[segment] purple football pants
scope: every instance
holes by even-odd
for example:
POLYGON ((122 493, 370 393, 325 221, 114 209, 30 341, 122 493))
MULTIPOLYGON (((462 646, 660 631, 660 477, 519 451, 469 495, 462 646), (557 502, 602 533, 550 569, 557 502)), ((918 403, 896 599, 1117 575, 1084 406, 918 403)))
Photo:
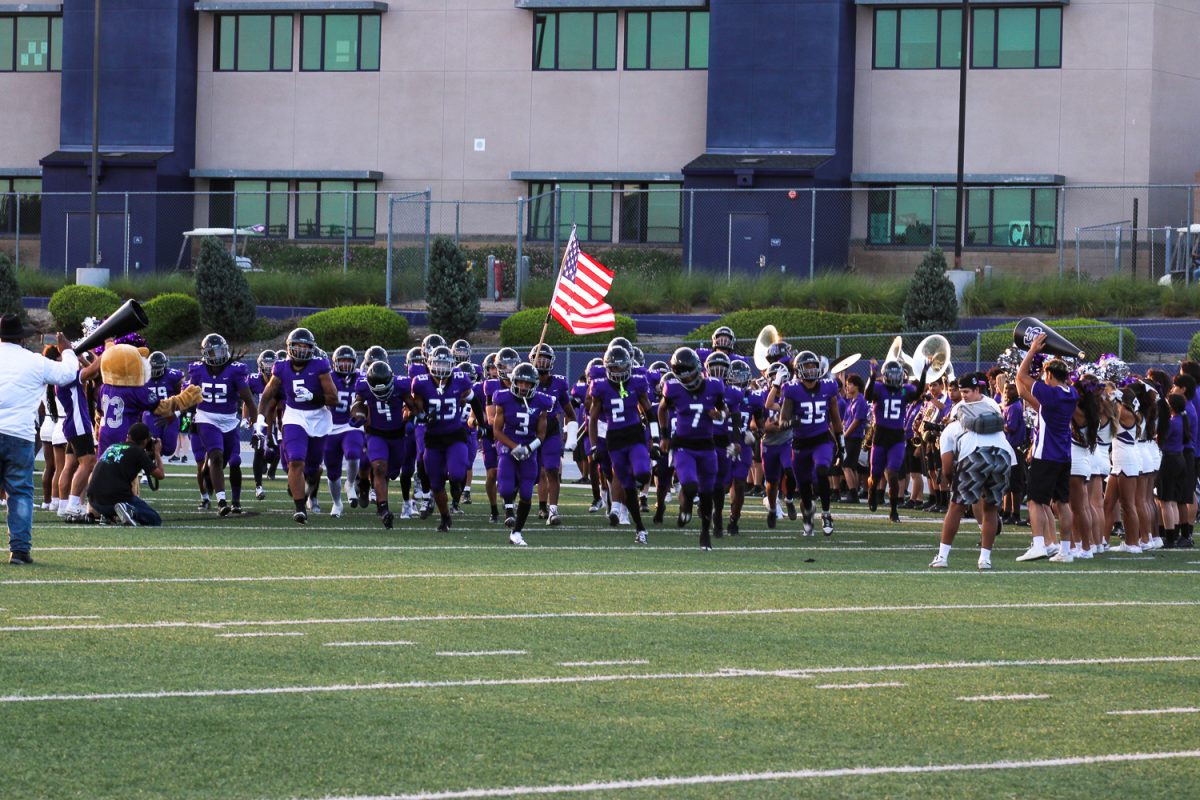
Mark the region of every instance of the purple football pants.
POLYGON ((342 433, 325 437, 324 452, 323 456, 327 476, 330 480, 337 481, 342 477, 343 460, 361 460, 364 446, 364 432, 360 429, 353 429, 342 433))
POLYGON ((634 489, 640 484, 644 485, 649 479, 651 466, 648 448, 642 443, 636 443, 626 447, 610 450, 609 455, 614 476, 619 484, 626 489, 634 489))
POLYGON ((497 445, 498 461, 498 494, 507 502, 512 502, 512 498, 519 493, 521 501, 530 501, 537 481, 539 469, 537 458, 532 456, 522 461, 513 459, 507 448, 502 445, 497 445))
POLYGON ((765 482, 775 485, 779 482, 784 472, 792 468, 792 449, 789 442, 778 445, 762 445, 761 450, 765 482))
POLYGON ((697 450, 685 448, 674 449, 674 467, 681 486, 691 484, 698 485, 700 492, 710 492, 714 490, 717 478, 717 454, 713 449, 697 450))
POLYGON ((319 474, 324 453, 324 444, 326 437, 310 437, 302 425, 286 424, 282 426, 282 440, 289 464, 298 461, 304 461, 304 473, 307 478, 312 479, 319 474))
POLYGON ((818 478, 818 470, 823 467, 827 473, 833 459, 834 446, 832 441, 826 441, 811 447, 805 447, 793 450, 792 463, 797 482, 817 483, 818 478))
POLYGON ((425 447, 423 464, 431 484, 430 488, 434 493, 443 491, 447 480, 457 483, 464 482, 470 465, 468 443, 464 441, 457 441, 444 448, 425 447))
POLYGON ((876 445, 872 445, 870 460, 870 473, 873 480, 878 481, 883 475, 885 468, 897 476, 902 473, 905 451, 905 442, 902 440, 886 447, 876 445))
POLYGON ((409 437, 404 437, 389 439, 367 434, 366 439, 368 458, 372 464, 378 461, 384 462, 386 466, 386 472, 388 480, 393 480, 398 477, 403 466, 405 443, 409 437))
POLYGON ((206 454, 215 450, 223 452, 224 466, 241 466, 241 461, 239 431, 237 427, 228 432, 222 432, 217 426, 207 423, 196 423, 196 435, 201 441, 201 445, 206 454))

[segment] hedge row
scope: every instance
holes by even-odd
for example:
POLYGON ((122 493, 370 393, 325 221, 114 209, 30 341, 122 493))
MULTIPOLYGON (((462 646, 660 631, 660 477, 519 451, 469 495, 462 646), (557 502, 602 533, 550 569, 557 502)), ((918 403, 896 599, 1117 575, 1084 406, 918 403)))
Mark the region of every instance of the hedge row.
POLYGON ((771 308, 737 311, 726 315, 693 331, 688 337, 707 344, 717 327, 726 326, 732 328, 738 339, 736 351, 751 356, 758 333, 768 324, 775 326, 780 335, 789 340, 803 340, 803 346, 821 355, 832 356, 858 351, 870 357, 882 358, 890 342, 887 336, 871 335, 893 333, 901 329, 900 316, 877 314, 843 314, 794 308, 771 308))
POLYGON ((408 347, 408 322, 405 317, 381 306, 359 305, 329 309, 307 316, 300 321, 300 326, 310 329, 320 346, 331 353, 337 346, 348 345, 361 352, 369 347, 378 345, 390 350, 408 347))
MULTIPOLYGON (((503 321, 500 328, 500 343, 504 346, 531 346, 538 342, 548 309, 542 307, 529 309, 514 314, 503 321)), ((609 332, 579 336, 573 335, 556 320, 552 318, 547 329, 545 342, 555 345, 564 345, 605 344, 615 337, 623 336, 633 341, 637 340, 636 324, 632 318, 622 315, 616 315, 616 329, 609 332)))
MULTIPOLYGON (((1121 353, 1124 360, 1133 361, 1137 351, 1137 339, 1132 330, 1090 318, 1068 318, 1062 319, 1043 320, 1057 332, 1082 350, 1089 361, 1094 361, 1103 355, 1121 353)), ((981 339, 982 355, 986 358, 993 358, 1013 344, 1012 332, 1016 320, 993 327, 992 331, 983 333, 981 339)))

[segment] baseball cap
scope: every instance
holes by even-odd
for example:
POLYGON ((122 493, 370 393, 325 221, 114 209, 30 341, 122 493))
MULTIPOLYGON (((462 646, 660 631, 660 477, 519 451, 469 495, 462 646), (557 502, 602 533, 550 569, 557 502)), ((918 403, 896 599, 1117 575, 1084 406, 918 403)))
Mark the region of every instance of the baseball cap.
POLYGON ((982 372, 974 372, 958 378, 959 389, 977 389, 982 392, 986 392, 990 385, 986 375, 982 372))

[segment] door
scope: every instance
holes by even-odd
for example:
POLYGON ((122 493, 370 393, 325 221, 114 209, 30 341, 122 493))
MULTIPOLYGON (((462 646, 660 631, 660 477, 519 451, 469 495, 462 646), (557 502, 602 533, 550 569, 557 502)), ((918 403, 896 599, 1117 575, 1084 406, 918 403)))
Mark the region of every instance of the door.
MULTIPOLYGON (((125 267, 126 215, 122 212, 97 212, 97 267, 106 267, 116 276, 123 274, 125 267)), ((89 233, 88 229, 89 215, 88 211, 67 211, 64 262, 64 272, 69 275, 76 269, 87 265, 88 259, 89 233)))
POLYGON ((728 272, 731 277, 733 269, 747 273, 758 274, 767 256, 769 241, 769 223, 767 214, 743 214, 731 213, 729 219, 729 247, 728 272))

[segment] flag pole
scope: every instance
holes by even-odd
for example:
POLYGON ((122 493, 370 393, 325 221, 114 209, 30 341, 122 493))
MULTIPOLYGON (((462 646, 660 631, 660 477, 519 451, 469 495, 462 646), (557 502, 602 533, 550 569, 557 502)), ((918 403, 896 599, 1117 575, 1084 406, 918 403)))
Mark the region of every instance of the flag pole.
MULTIPOLYGON (((547 312, 535 352, 540 350, 545 338, 549 323, 552 317, 551 312, 551 306, 548 306, 547 312)), ((568 246, 564 251, 560 262, 560 266, 551 299, 551 305, 557 291, 558 285, 561 280, 562 274, 570 247, 568 246)), ((572 227, 571 238, 574 238, 576 234, 576 226, 573 222, 572 227)))

